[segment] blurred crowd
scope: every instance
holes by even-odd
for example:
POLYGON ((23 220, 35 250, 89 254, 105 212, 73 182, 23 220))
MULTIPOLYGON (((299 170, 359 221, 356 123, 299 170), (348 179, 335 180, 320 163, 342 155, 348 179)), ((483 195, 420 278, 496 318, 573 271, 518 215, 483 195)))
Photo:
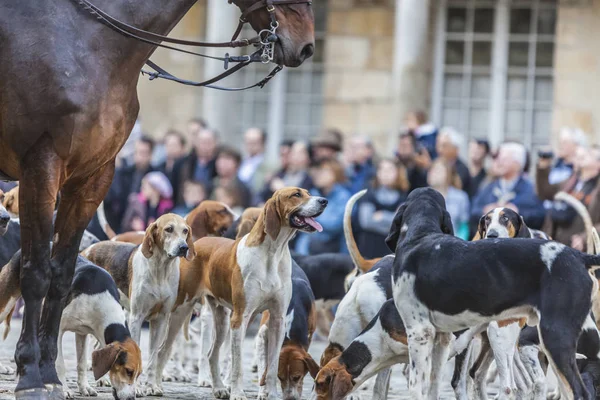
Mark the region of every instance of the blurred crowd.
MULTIPOLYGON (((589 210, 595 224, 600 224, 600 207, 599 196, 600 150, 587 144, 586 135, 578 129, 563 128, 554 152, 549 147, 535 155, 536 165, 529 166, 533 155, 519 142, 505 142, 492 150, 486 140, 472 140, 467 144, 463 135, 450 127, 439 128, 429 122, 424 112, 416 111, 406 115, 404 130, 399 134, 395 151, 377 155, 369 136, 347 136, 335 129, 325 130, 310 141, 285 141, 279 144, 279 160, 271 165, 264 154, 268 133, 255 127, 244 131, 242 150, 220 142, 218 132, 200 119, 190 119, 184 132, 171 129, 158 141, 146 136, 138 126, 119 155, 114 179, 104 203, 108 223, 120 232, 144 229, 163 213, 172 212, 184 216, 205 199, 221 200, 239 214, 247 207, 262 205, 277 189, 287 186, 300 186, 328 199, 330 205, 318 219, 325 231, 311 235, 298 235, 292 245, 299 254, 318 254, 328 252, 347 252, 343 232, 344 205, 353 194, 363 189, 369 189, 354 211, 353 226, 359 249, 366 259, 389 254, 384 242, 395 212, 411 190, 429 185, 444 194, 456 235, 467 240, 475 234, 480 216, 496 207, 509 207, 521 214, 529 227, 544 230, 556 240, 579 249, 585 250, 583 222, 568 205, 553 200, 554 194, 563 189, 581 200, 589 210), (467 147, 466 159, 460 159, 460 149, 467 147)), ((96 218, 88 228, 102 239, 103 235, 96 218)))

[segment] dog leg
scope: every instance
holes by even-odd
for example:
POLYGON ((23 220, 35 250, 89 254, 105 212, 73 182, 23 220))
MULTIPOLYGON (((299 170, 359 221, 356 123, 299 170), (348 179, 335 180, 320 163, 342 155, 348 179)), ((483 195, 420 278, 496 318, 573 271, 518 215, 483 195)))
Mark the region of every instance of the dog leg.
POLYGON ((234 311, 231 320, 231 355, 232 359, 231 394, 231 400, 246 400, 246 396, 243 389, 243 364, 242 366, 243 343, 246 333, 247 326, 252 316, 250 312, 245 313, 240 316, 234 311))
POLYGON ((475 364, 471 370, 471 373, 473 377, 475 386, 475 393, 472 398, 483 400, 488 400, 487 389, 487 377, 490 366, 493 360, 493 355, 488 344, 485 348, 482 343, 482 353, 475 364))
POLYGON ((211 373, 208 360, 208 356, 212 340, 213 328, 213 315, 210 306, 207 304, 203 304, 201 310, 200 321, 201 321, 200 344, 198 363, 198 386, 203 387, 211 387, 212 380, 211 379, 211 373))
POLYGON ((63 387, 64 397, 67 399, 74 399, 74 393, 69 388, 66 379, 66 370, 64 361, 62 341, 63 341, 64 332, 62 329, 59 334, 57 345, 57 349, 56 370, 63 387))
POLYGON ((558 384, 562 398, 566 400, 589 400, 591 397, 584 385, 576 365, 576 349, 578 334, 566 335, 561 331, 556 329, 557 324, 546 321, 542 318, 538 327, 540 342, 557 378, 558 384))
MULTIPOLYGON (((161 348, 165 343, 170 316, 167 314, 159 314, 150 323, 150 359, 148 365, 148 378, 146 388, 146 396, 162 396, 164 392, 162 388, 162 370, 158 371, 158 364, 159 352, 161 348)), ((163 355, 164 359, 165 364, 170 354, 172 342, 171 342, 168 349, 166 349, 163 355)), ((178 332, 178 330, 173 333, 173 340, 174 340, 178 332)), ((183 323, 182 321, 178 321, 181 327, 183 323)))
POLYGON ((211 383, 213 390, 213 395, 219 399, 225 399, 229 398, 229 393, 224 384, 220 376, 219 357, 220 349, 223 343, 226 330, 226 326, 228 323, 227 313, 225 311, 224 307, 217 305, 213 300, 207 300, 210 305, 213 317, 213 325, 212 344, 208 355, 209 360, 211 379, 211 383))
POLYGON ((514 354, 513 368, 513 372, 515 379, 516 389, 517 387, 516 399, 519 400, 525 399, 526 397, 531 395, 530 390, 533 386, 533 382, 522 361, 519 353, 518 348, 514 354))
POLYGON ((388 396, 391 374, 391 367, 383 370, 378 373, 373 387, 373 391, 372 400, 386 400, 388 396))
POLYGON ((91 396, 97 396, 97 392, 89 385, 87 378, 87 341, 88 335, 84 335, 76 334, 76 344, 77 366, 77 380, 79 391, 81 395, 86 397, 91 396))
POLYGON ((443 368, 448 359, 448 355, 450 351, 450 347, 453 337, 452 333, 442 332, 436 332, 434 347, 431 357, 431 371, 429 391, 429 399, 434 400, 438 400, 439 388, 443 368))
POLYGON ((513 323, 501 328, 495 320, 488 326, 488 336, 491 348, 494 355, 500 380, 499 383, 499 400, 509 400, 514 398, 515 383, 514 382, 513 367, 514 353, 520 330, 518 323, 513 323))
MULTIPOLYGON (((162 387, 162 375, 169 358, 175 340, 179 338, 184 341, 183 334, 181 329, 187 319, 191 318, 191 314, 193 309, 193 304, 189 305, 181 305, 173 312, 168 320, 167 336, 162 345, 158 343, 159 348, 158 352, 156 368, 154 372, 153 376, 149 372, 149 383, 154 384, 155 387, 162 387)), ((180 379, 184 379, 184 376, 180 376, 180 379)), ((187 381, 190 381, 189 376, 187 381)))
POLYGON ((278 370, 279 356, 285 336, 284 323, 284 317, 288 302, 286 303, 283 302, 269 309, 270 314, 268 323, 267 342, 267 362, 263 377, 261 378, 259 391, 258 400, 273 400, 277 398, 277 385, 278 381, 277 374, 278 370))
POLYGON ((455 368, 452 380, 452 385, 454 389, 456 400, 469 400, 467 385, 470 378, 469 371, 472 357, 474 350, 475 339, 470 343, 465 351, 455 356, 455 368))
POLYGON ((264 323, 260 328, 256 336, 255 342, 255 349, 256 353, 255 355, 257 363, 257 367, 258 379, 262 379, 267 367, 268 349, 268 325, 264 323))

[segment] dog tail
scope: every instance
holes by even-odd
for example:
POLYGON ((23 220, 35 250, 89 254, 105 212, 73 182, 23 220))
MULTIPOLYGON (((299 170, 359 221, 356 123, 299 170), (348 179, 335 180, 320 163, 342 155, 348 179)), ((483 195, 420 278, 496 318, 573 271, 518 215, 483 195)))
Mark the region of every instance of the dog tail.
POLYGON ((12 308, 10 312, 8 314, 4 322, 5 322, 6 327, 5 328, 3 336, 3 340, 7 340, 5 339, 7 338, 11 328, 11 322, 12 316, 15 310, 16 306, 16 303, 12 308))
POLYGON ((594 239, 593 230, 595 230, 594 226, 589 213, 587 209, 583 203, 571 195, 562 191, 557 193, 553 198, 558 201, 562 201, 573 207, 583 220, 587 238, 587 252, 590 254, 596 254, 597 251, 600 251, 600 247, 598 247, 598 243, 595 243, 594 239))
POLYGON ((103 202, 101 202, 97 210, 97 214, 98 218, 101 228, 108 238, 110 239, 115 238, 116 234, 112 228, 110 226, 106 218, 105 213, 104 206, 103 202))
POLYGON ((363 257, 358 249, 352 229, 352 211, 355 204, 358 200, 366 194, 367 190, 365 189, 353 195, 348 201, 345 207, 343 225, 344 236, 350 255, 355 266, 357 268, 363 273, 367 272, 371 266, 363 257))

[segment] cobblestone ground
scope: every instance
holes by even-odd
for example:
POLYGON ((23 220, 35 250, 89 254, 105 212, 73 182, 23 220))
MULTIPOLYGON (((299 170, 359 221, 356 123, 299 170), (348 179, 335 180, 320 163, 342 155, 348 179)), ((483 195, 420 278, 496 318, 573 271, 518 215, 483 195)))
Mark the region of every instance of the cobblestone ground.
MULTIPOLYGON (((195 383, 175 383, 165 382, 163 386, 165 390, 164 398, 169 399, 181 400, 204 399, 208 400, 214 398, 210 389, 198 387, 195 383)), ((248 337, 244 345, 244 363, 247 367, 244 372, 245 385, 244 389, 249 399, 256 399, 258 386, 256 374, 250 371, 253 349, 253 339, 248 337)), ((63 347, 65 356, 68 382, 72 390, 77 394, 76 383, 76 372, 75 341, 73 334, 67 333, 64 338, 63 347)), ((0 362, 5 366, 15 367, 13 360, 14 349, 20 332, 19 320, 13 320, 12 329, 6 341, 0 343, 0 362)), ((389 400, 402 400, 409 399, 406 382, 398 365, 394 370, 390 387, 389 400)), ((0 375, 0 400, 14 399, 12 392, 16 383, 14 376, 0 375)), ((444 382, 443 400, 454 399, 449 383, 451 365, 447 365, 444 382)), ((325 341, 314 341, 309 352, 318 361, 326 345, 325 341)), ((98 388, 98 399, 112 399, 110 388, 98 388)), ((304 398, 308 398, 312 387, 312 380, 308 374, 305 379, 304 398)), ((148 333, 144 330, 142 338, 142 351, 147 352, 148 344, 148 333)), ((370 390, 359 390, 361 400, 367 400, 371 398, 370 390)), ((87 376, 93 380, 91 370, 87 376)), ((79 399, 87 399, 84 397, 75 397, 79 399)), ((1 334, 4 327, 2 325, 1 334)))

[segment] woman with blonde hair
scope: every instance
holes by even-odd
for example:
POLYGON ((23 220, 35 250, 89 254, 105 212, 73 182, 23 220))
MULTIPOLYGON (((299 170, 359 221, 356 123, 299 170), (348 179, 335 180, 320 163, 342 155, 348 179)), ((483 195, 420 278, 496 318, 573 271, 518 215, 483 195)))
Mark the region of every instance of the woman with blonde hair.
POLYGON ((368 191, 360 201, 358 207, 358 223, 357 244, 362 255, 366 258, 373 258, 382 257, 391 252, 384 243, 393 220, 397 208, 405 201, 410 189, 406 169, 391 159, 383 159, 378 163, 375 180, 368 191))
POLYGON ((455 235, 465 240, 469 240, 469 228, 468 224, 470 215, 470 203, 467 193, 463 190, 460 178, 454 169, 440 158, 432 163, 428 173, 427 179, 430 186, 438 191, 444 196, 446 203, 446 207, 451 217, 455 235))

